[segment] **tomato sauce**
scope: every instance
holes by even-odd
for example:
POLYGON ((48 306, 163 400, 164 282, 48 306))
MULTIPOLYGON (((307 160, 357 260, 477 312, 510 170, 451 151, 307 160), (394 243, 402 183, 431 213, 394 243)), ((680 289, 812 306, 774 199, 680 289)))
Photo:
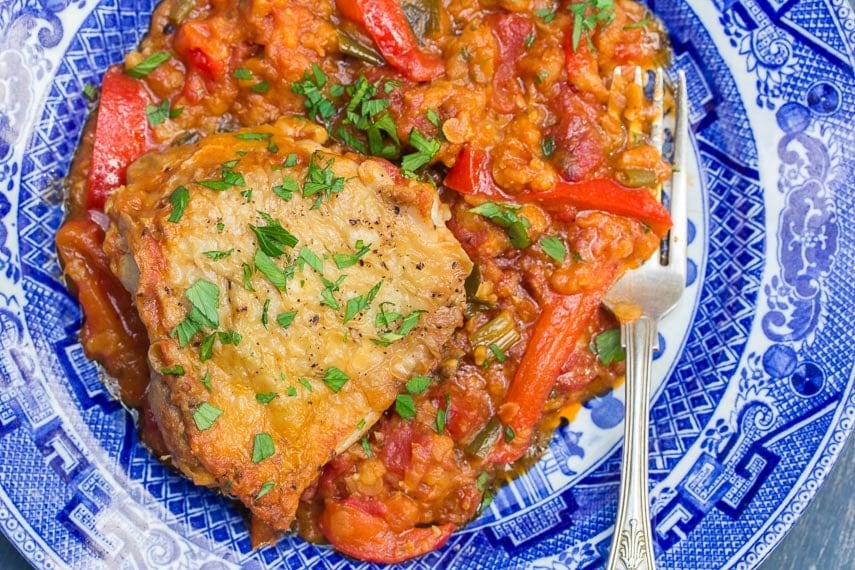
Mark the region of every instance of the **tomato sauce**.
MULTIPOLYGON (((412 411, 389 410, 362 441, 330 461, 303 497, 295 529, 310 541, 329 541, 345 554, 380 562, 396 562, 441 547, 452 531, 478 514, 490 492, 520 465, 530 464, 548 442, 558 417, 621 381, 624 363, 603 357, 597 338, 618 324, 600 305, 603 294, 619 275, 650 257, 670 222, 651 192, 671 173, 648 139, 629 135, 624 123, 630 114, 644 126, 649 119, 638 89, 610 95, 607 85, 616 66, 659 67, 667 62, 666 36, 654 18, 637 1, 617 0, 605 13, 589 2, 439 0, 399 2, 395 0, 166 0, 156 8, 148 35, 106 78, 99 110, 85 130, 70 174, 69 215, 56 240, 66 276, 86 315, 81 339, 88 356, 100 362, 117 381, 125 404, 146 411, 147 336, 126 290, 106 262, 99 209, 105 193, 122 183, 99 173, 98 166, 114 161, 125 166, 140 153, 192 142, 207 134, 270 122, 286 114, 325 124, 337 148, 367 153, 372 140, 348 126, 346 90, 362 77, 376 86, 391 127, 379 132, 384 144, 375 154, 406 167, 406 155, 419 150, 419 136, 438 145, 413 175, 435 181, 453 216, 448 224, 478 269, 467 282, 468 304, 466 323, 454 336, 426 389, 412 394, 412 411), (130 151, 114 150, 101 132, 131 128, 134 144, 130 151), (145 109, 146 121, 115 116, 122 103, 125 109, 145 109), (333 106, 314 105, 306 81, 333 106), (109 77, 119 74, 123 85, 111 87, 109 77)), ((162 444, 156 423, 144 412, 143 438, 156 453, 162 444)), ((251 525, 256 544, 276 538, 260 524, 251 525)))

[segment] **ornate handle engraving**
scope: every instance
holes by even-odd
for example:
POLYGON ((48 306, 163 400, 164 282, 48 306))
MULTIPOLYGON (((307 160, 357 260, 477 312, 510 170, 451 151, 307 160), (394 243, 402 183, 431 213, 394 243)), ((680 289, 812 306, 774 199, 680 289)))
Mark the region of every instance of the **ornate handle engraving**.
POLYGON ((655 570, 655 564, 648 501, 648 434, 650 366, 656 339, 656 322, 644 315, 635 322, 623 324, 622 336, 626 350, 626 406, 620 492, 614 535, 607 568, 611 570, 655 570))

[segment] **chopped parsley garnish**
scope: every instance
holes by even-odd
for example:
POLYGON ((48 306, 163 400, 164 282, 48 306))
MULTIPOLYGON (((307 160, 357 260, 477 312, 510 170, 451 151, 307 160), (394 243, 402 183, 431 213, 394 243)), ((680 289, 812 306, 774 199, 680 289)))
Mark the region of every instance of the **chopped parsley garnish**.
POLYGON ((625 351, 621 344, 621 333, 620 329, 617 328, 604 331, 600 333, 594 338, 591 348, 603 365, 608 365, 614 362, 620 362, 625 360, 626 356, 625 351))
POLYGON ((270 299, 266 299, 263 305, 261 319, 262 325, 267 328, 269 318, 268 317, 269 310, 270 304, 270 299))
POLYGON ((623 29, 625 30, 638 29, 647 27, 651 22, 650 18, 645 17, 643 19, 624 25, 623 29))
POLYGON ((273 186, 271 189, 276 195, 286 201, 290 201, 292 198, 294 193, 300 192, 300 188, 298 182, 293 178, 286 176, 283 179, 281 184, 273 186))
POLYGON ((410 394, 400 394, 396 397, 395 410, 401 418, 408 421, 412 419, 416 416, 416 411, 414 399, 410 394))
POLYGON ((264 94, 268 91, 270 86, 268 80, 263 80, 250 87, 250 91, 260 94, 264 94))
POLYGON ((542 236, 539 241, 540 245, 544 252, 546 254, 560 264, 561 264, 565 261, 567 253, 567 247, 561 238, 556 236, 542 236))
POLYGON ((190 198, 188 189, 183 186, 178 186, 170 195, 168 199, 169 202, 172 206, 172 211, 168 217, 168 221, 174 223, 179 222, 183 215, 190 198))
POLYGON ((251 266, 246 263, 242 263, 243 279, 243 284, 244 288, 248 291, 255 291, 251 281, 252 273, 253 271, 251 266))
POLYGON ((94 85, 87 82, 83 87, 83 93, 86 98, 91 102, 93 102, 97 99, 98 95, 98 88, 94 85))
POLYGON ((308 116, 314 120, 324 123, 331 118, 335 114, 336 108, 334 104, 323 94, 321 90, 327 83, 328 79, 326 75, 317 64, 313 63, 311 73, 308 72, 304 73, 303 81, 293 83, 290 88, 294 93, 305 97, 304 105, 308 111, 308 116))
POLYGON ((367 458, 372 458, 373 454, 367 437, 361 437, 361 446, 367 458))
POLYGON ((229 256, 235 251, 232 247, 231 249, 222 251, 223 250, 212 250, 203 252, 203 255, 213 260, 219 260, 229 256))
POLYGON ((510 241, 513 246, 521 249, 530 246, 531 242, 527 229, 530 225, 528 219, 517 213, 521 206, 506 204, 499 204, 487 201, 476 207, 469 210, 469 212, 480 215, 490 220, 495 224, 505 229, 508 235, 510 241))
POLYGON ((263 393, 257 393, 255 397, 258 402, 265 405, 270 403, 274 399, 278 396, 278 393, 274 391, 263 393))
POLYGON ((591 39, 591 35, 599 25, 606 26, 614 20, 615 16, 613 0, 581 0, 571 4, 567 7, 573 14, 573 25, 571 35, 571 40, 572 50, 576 53, 583 33, 585 36, 593 52, 593 45, 591 39))
POLYGON ((288 328, 292 323, 297 315, 297 311, 288 311, 280 313, 276 316, 276 320, 278 324, 284 328, 288 328))
POLYGON ((581 254, 578 252, 574 251, 572 254, 572 260, 575 262, 580 263, 584 263, 585 261, 581 254))
POLYGON ((251 80, 255 78, 253 74, 250 70, 241 67, 234 70, 232 75, 235 79, 244 80, 251 80))
POLYGON ((211 333, 205 337, 200 345, 199 352, 199 357, 202 362, 209 360, 213 355, 213 348, 216 337, 216 333, 211 333))
POLYGON ((364 244, 363 240, 358 240, 355 245, 356 252, 352 254, 346 253, 336 253, 332 255, 333 261, 338 269, 344 269, 354 265, 365 255, 370 251, 371 244, 364 244))
POLYGON ((542 8, 534 11, 534 15, 541 19, 544 23, 548 24, 554 21, 556 16, 556 12, 554 8, 542 8))
POLYGON ((553 136, 549 136, 543 139, 542 139, 540 144, 543 157, 547 159, 551 158, 555 151, 556 147, 555 140, 553 136))
POLYGON ((245 181, 242 174, 233 170, 236 165, 237 161, 230 161, 221 165, 221 175, 220 179, 212 179, 196 181, 197 184, 212 190, 219 191, 224 191, 236 186, 241 187, 245 187, 245 181))
POLYGON ((129 76, 139 79, 144 78, 157 68, 163 63, 170 59, 171 55, 169 52, 158 52, 151 55, 136 65, 124 71, 129 76))
POLYGON ((272 259, 260 249, 255 252, 254 263, 257 270, 267 277, 274 286, 281 291, 285 290, 287 286, 287 274, 281 268, 277 266, 273 259, 272 259))
POLYGON ((426 311, 420 310, 414 311, 405 316, 397 312, 386 311, 383 303, 375 317, 375 327, 380 330, 377 338, 370 340, 380 346, 388 346, 392 343, 402 339, 406 337, 418 323, 421 315, 426 311), (393 326, 400 321, 400 324, 395 331, 393 326))
POLYGON ((532 46, 534 42, 536 37, 534 32, 530 32, 526 37, 524 41, 524 46, 527 50, 528 49, 532 46))
POLYGON ((362 418, 357 424, 357 430, 360 430, 364 428, 366 423, 364 418, 362 418))
POLYGON ((268 481, 263 483, 258 493, 256 494, 255 499, 257 501, 270 492, 275 486, 275 481, 268 481))
POLYGON ((290 397, 296 397, 297 395, 297 391, 295 387, 293 386, 289 386, 286 392, 287 396, 290 397))
POLYGON ((305 378, 306 377, 302 377, 298 379, 299 383, 309 392, 313 392, 313 387, 309 379, 305 378))
POLYGON ((202 402, 194 412, 193 415, 193 419, 196 426, 201 432, 209 429, 224 411, 206 402, 202 402))
POLYGON ((170 336, 177 337, 181 347, 186 346, 194 335, 205 327, 216 328, 219 324, 218 306, 219 302, 219 288, 213 283, 204 279, 200 279, 190 286, 184 294, 191 304, 191 309, 184 321, 171 330, 170 336))
POLYGON ((513 429, 510 425, 507 425, 504 430, 504 439, 506 443, 508 443, 512 442, 515 438, 515 433, 513 429))
POLYGON ((160 374, 165 375, 180 376, 185 374, 185 370, 181 364, 177 364, 170 367, 165 367, 160 370, 160 374))
POLYGON ((234 135, 237 139, 246 141, 251 140, 267 140, 272 138, 272 133, 246 132, 238 133, 234 135))
POLYGON ((440 129, 442 123, 441 119, 437 112, 433 109, 428 109, 426 112, 426 117, 431 124, 440 129))
POLYGON ((487 472, 483 472, 476 478, 476 488, 479 492, 483 492, 486 488, 487 483, 489 479, 489 475, 487 472))
POLYGON ((211 380, 209 371, 206 371, 202 378, 201 377, 201 382, 205 388, 208 392, 211 392, 212 388, 211 380))
POLYGON ((438 434, 443 434, 447 424, 448 413, 448 409, 450 404, 450 395, 446 393, 445 398, 445 408, 438 408, 435 420, 435 426, 438 434))
POLYGON ((316 200, 311 209, 319 207, 323 199, 329 200, 332 195, 341 192, 344 188, 344 177, 336 177, 331 167, 335 161, 331 157, 325 164, 321 164, 322 158, 320 158, 317 152, 312 155, 303 185, 302 194, 302 198, 317 196, 316 200))
POLYGON ((298 267, 302 271, 306 264, 316 272, 321 275, 323 275, 323 260, 308 247, 304 245, 299 252, 297 258, 298 267))
POLYGON ((286 247, 292 248, 298 243, 298 239, 281 225, 279 221, 273 218, 267 213, 259 211, 259 215, 264 219, 266 225, 262 226, 249 225, 256 237, 260 250, 270 257, 277 257, 282 256, 286 247))
POLYGON ((229 344, 238 345, 242 339, 242 335, 235 331, 231 329, 226 331, 222 331, 218 332, 218 336, 222 344, 229 344))
POLYGON ((346 304, 345 314, 342 322, 346 324, 346 323, 355 317, 361 312, 367 309, 378 293, 382 285, 383 281, 382 280, 375 284, 369 292, 364 295, 359 295, 348 300, 346 304))
POLYGON ((336 310, 340 310, 340 305, 333 295, 333 292, 338 291, 340 285, 346 277, 346 275, 341 275, 334 283, 322 276, 321 277, 322 283, 324 284, 324 288, 321 292, 322 299, 321 304, 326 305, 336 310))
POLYGON ((416 149, 416 152, 404 155, 402 159, 401 167, 405 174, 413 175, 414 171, 430 162, 440 149, 440 143, 435 139, 426 139, 418 129, 413 128, 410 133, 409 144, 416 149))
POLYGON ((326 371, 323 378, 325 385, 331 390, 337 394, 349 379, 349 376, 337 367, 329 367, 326 371))
POLYGON ((431 382, 431 378, 423 375, 414 375, 406 384, 407 391, 412 394, 421 394, 428 388, 431 382))
POLYGON ((267 433, 262 432, 255 435, 253 444, 252 457, 252 462, 256 464, 272 456, 275 452, 274 442, 271 436, 267 433))
POLYGON ((170 115, 170 104, 169 100, 165 100, 157 105, 147 105, 145 108, 145 113, 149 123, 153 126, 161 125, 170 115))
POLYGON ((491 351, 497 362, 502 363, 506 360, 506 355, 498 345, 493 343, 488 346, 490 351, 491 351))
POLYGON ((283 163, 285 167, 292 167, 298 165, 298 155, 294 152, 290 152, 283 163))

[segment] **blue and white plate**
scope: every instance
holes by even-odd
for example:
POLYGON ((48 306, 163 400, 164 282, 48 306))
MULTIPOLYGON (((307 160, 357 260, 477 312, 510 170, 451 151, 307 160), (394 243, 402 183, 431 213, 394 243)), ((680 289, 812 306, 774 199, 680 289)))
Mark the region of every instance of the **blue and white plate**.
MULTIPOLYGON (((657 0, 649 2, 673 35, 674 67, 688 74, 696 165, 689 174, 697 189, 693 202, 688 291, 682 310, 665 321, 657 361, 650 462, 657 561, 665 569, 754 568, 797 520, 826 476, 852 427, 855 414, 853 354, 855 311, 855 58, 855 21, 848 0, 657 0)), ((132 418, 104 390, 96 367, 86 359, 76 338, 82 315, 61 282, 53 238, 62 217, 62 184, 88 112, 83 90, 137 43, 147 28, 154 0, 0 0, 0 527, 29 561, 39 568, 365 568, 328 549, 291 537, 254 552, 243 520, 228 502, 163 468, 138 442, 132 418)), ((559 430, 547 455, 531 471, 502 491, 484 516, 453 536, 446 548, 404 566, 410 568, 601 568, 607 559, 617 498, 623 394, 620 390, 587 403, 575 421, 559 430)))

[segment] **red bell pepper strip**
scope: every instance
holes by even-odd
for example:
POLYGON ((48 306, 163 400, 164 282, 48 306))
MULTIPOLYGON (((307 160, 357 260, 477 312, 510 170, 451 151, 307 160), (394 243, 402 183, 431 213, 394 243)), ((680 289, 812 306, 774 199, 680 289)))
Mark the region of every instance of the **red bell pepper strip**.
POLYGON ((432 80, 446 73, 444 62, 440 57, 422 51, 408 22, 399 0, 337 0, 337 6, 344 17, 364 27, 375 43, 386 61, 399 72, 410 80, 419 82, 432 80))
POLYGON ((94 143, 88 180, 87 209, 102 210, 107 197, 118 187, 125 183, 127 166, 148 149, 148 134, 149 130, 145 109, 149 102, 149 97, 139 81, 128 76, 118 67, 112 67, 104 74, 95 129, 94 143))
POLYGON ((320 518, 320 527, 325 537, 337 550, 361 560, 385 564, 399 563, 442 547, 451 535, 455 528, 453 524, 436 525, 427 527, 411 527, 400 531, 386 519, 394 518, 394 513, 389 513, 389 508, 378 499, 349 497, 341 501, 328 499, 320 518))
POLYGON ((466 146, 460 153, 455 163, 448 172, 444 180, 444 185, 462 194, 471 195, 481 195, 493 198, 509 198, 495 182, 493 178, 490 166, 490 155, 485 151, 466 146))
POLYGON ((645 223, 660 237, 664 237, 672 224, 669 212, 647 189, 625 187, 614 181, 607 179, 596 179, 587 181, 571 182, 559 181, 552 189, 541 192, 530 192, 517 197, 520 201, 537 203, 548 210, 558 208, 574 207, 578 210, 599 210, 626 217, 637 219, 645 223))
POLYGON ((545 303, 541 314, 535 324, 525 352, 508 389, 505 399, 498 412, 499 419, 511 432, 507 431, 488 456, 489 461, 497 463, 510 463, 520 458, 529 447, 533 430, 540 420, 544 406, 565 364, 575 349, 577 341, 601 303, 606 288, 567 296, 555 295, 545 303), (508 433, 513 433, 513 438, 506 437, 508 433))

